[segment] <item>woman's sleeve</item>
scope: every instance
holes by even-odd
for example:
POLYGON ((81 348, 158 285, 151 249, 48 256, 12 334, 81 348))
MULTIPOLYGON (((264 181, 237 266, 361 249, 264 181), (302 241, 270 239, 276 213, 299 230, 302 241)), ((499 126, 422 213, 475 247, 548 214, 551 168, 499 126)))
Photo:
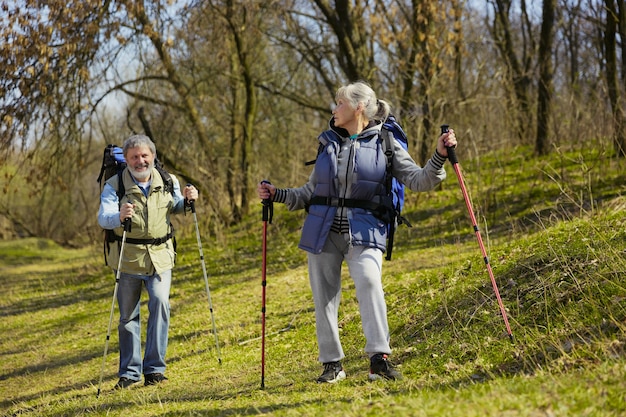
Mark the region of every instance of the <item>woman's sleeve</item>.
POLYGON ((314 190, 316 182, 315 169, 314 169, 311 174, 307 183, 301 187, 295 188, 284 188, 286 189, 277 188, 274 198, 274 202, 284 203, 290 211, 301 209, 304 209, 310 200, 314 190))
POLYGON ((435 152, 432 157, 428 160, 424 168, 418 166, 408 152, 396 141, 394 141, 394 151, 392 165, 392 175, 402 182, 409 189, 416 192, 432 190, 446 178, 446 173, 444 166, 446 159, 435 152))

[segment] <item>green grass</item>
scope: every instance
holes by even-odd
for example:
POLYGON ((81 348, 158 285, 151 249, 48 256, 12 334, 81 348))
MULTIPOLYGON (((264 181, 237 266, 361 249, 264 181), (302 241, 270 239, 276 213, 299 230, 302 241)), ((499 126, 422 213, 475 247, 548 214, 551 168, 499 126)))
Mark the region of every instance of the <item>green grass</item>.
MULTIPOLYGON (((103 264, 100 244, 80 250, 62 248, 49 241, 34 239, 0 242, 1 310, 0 412, 4 415, 76 416, 85 415, 164 416, 329 415, 356 416, 615 416, 626 414, 626 185, 623 162, 593 150, 534 159, 526 148, 469 161, 462 168, 515 341, 510 342, 453 170, 440 190, 422 194, 409 194, 406 212, 414 227, 398 229, 393 260, 384 264, 384 282, 389 312, 393 360, 406 378, 397 382, 368 382, 364 341, 352 282, 344 270, 344 296, 340 315, 348 378, 337 385, 318 385, 314 381, 319 374, 312 299, 308 285, 305 254, 296 247, 304 213, 290 213, 277 204, 273 223, 268 228, 267 311, 265 389, 261 389, 261 210, 218 238, 203 235, 203 245, 220 348, 218 356, 194 229, 179 228, 179 254, 171 296, 172 315, 166 386, 111 390, 117 379, 117 331, 114 323, 100 396, 96 399, 114 285, 114 275, 103 264)), ((142 304, 144 327, 148 309, 142 304)))

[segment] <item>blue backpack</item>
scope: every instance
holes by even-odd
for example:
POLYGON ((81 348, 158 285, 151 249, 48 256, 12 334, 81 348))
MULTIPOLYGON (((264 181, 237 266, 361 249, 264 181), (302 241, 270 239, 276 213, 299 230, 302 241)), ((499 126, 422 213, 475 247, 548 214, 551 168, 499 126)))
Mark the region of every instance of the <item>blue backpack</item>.
POLYGON ((388 231, 388 239, 386 255, 386 259, 390 261, 392 254, 395 229, 399 224, 405 224, 409 227, 412 227, 411 223, 404 217, 401 214, 404 204, 404 185, 392 175, 393 145, 392 140, 396 140, 404 149, 408 151, 408 140, 406 135, 396 118, 390 114, 384 123, 381 133, 383 137, 383 148, 387 157, 387 182, 386 187, 392 198, 395 215, 392 221, 388 223, 387 227, 388 231))

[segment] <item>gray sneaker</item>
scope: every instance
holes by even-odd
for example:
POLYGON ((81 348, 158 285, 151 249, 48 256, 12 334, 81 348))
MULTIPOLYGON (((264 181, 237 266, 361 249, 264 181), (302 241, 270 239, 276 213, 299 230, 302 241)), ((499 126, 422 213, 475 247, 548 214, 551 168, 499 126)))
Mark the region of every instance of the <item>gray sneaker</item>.
POLYGON ((318 383, 334 383, 342 380, 346 378, 346 375, 343 369, 340 361, 334 362, 324 363, 324 369, 322 374, 317 380, 318 383))
POLYGON ((398 371, 394 369, 393 365, 388 361, 388 354, 377 354, 371 357, 370 362, 369 380, 373 380, 372 381, 381 379, 394 380, 398 380, 402 379, 402 375, 398 371))

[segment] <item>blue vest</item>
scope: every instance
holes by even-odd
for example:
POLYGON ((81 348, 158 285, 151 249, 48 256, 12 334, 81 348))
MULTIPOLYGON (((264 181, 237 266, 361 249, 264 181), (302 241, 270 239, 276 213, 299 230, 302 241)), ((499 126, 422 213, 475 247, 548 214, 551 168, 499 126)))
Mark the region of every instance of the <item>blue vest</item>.
MULTIPOLYGON (((386 158, 377 133, 373 133, 368 137, 358 138, 359 146, 355 148, 354 163, 348 175, 352 176, 351 194, 348 198, 371 201, 376 197, 385 195, 386 158)), ((339 190, 337 161, 342 140, 333 130, 327 130, 320 135, 319 140, 324 146, 317 158, 315 165, 315 171, 317 183, 312 196, 329 197, 343 197, 343 190, 339 190)), ((374 216, 371 211, 360 208, 348 208, 347 212, 352 244, 379 248, 384 252, 386 248, 387 225, 374 216)), ((311 205, 304 223, 299 248, 315 254, 321 253, 327 238, 338 208, 333 206, 321 205, 311 205)))

